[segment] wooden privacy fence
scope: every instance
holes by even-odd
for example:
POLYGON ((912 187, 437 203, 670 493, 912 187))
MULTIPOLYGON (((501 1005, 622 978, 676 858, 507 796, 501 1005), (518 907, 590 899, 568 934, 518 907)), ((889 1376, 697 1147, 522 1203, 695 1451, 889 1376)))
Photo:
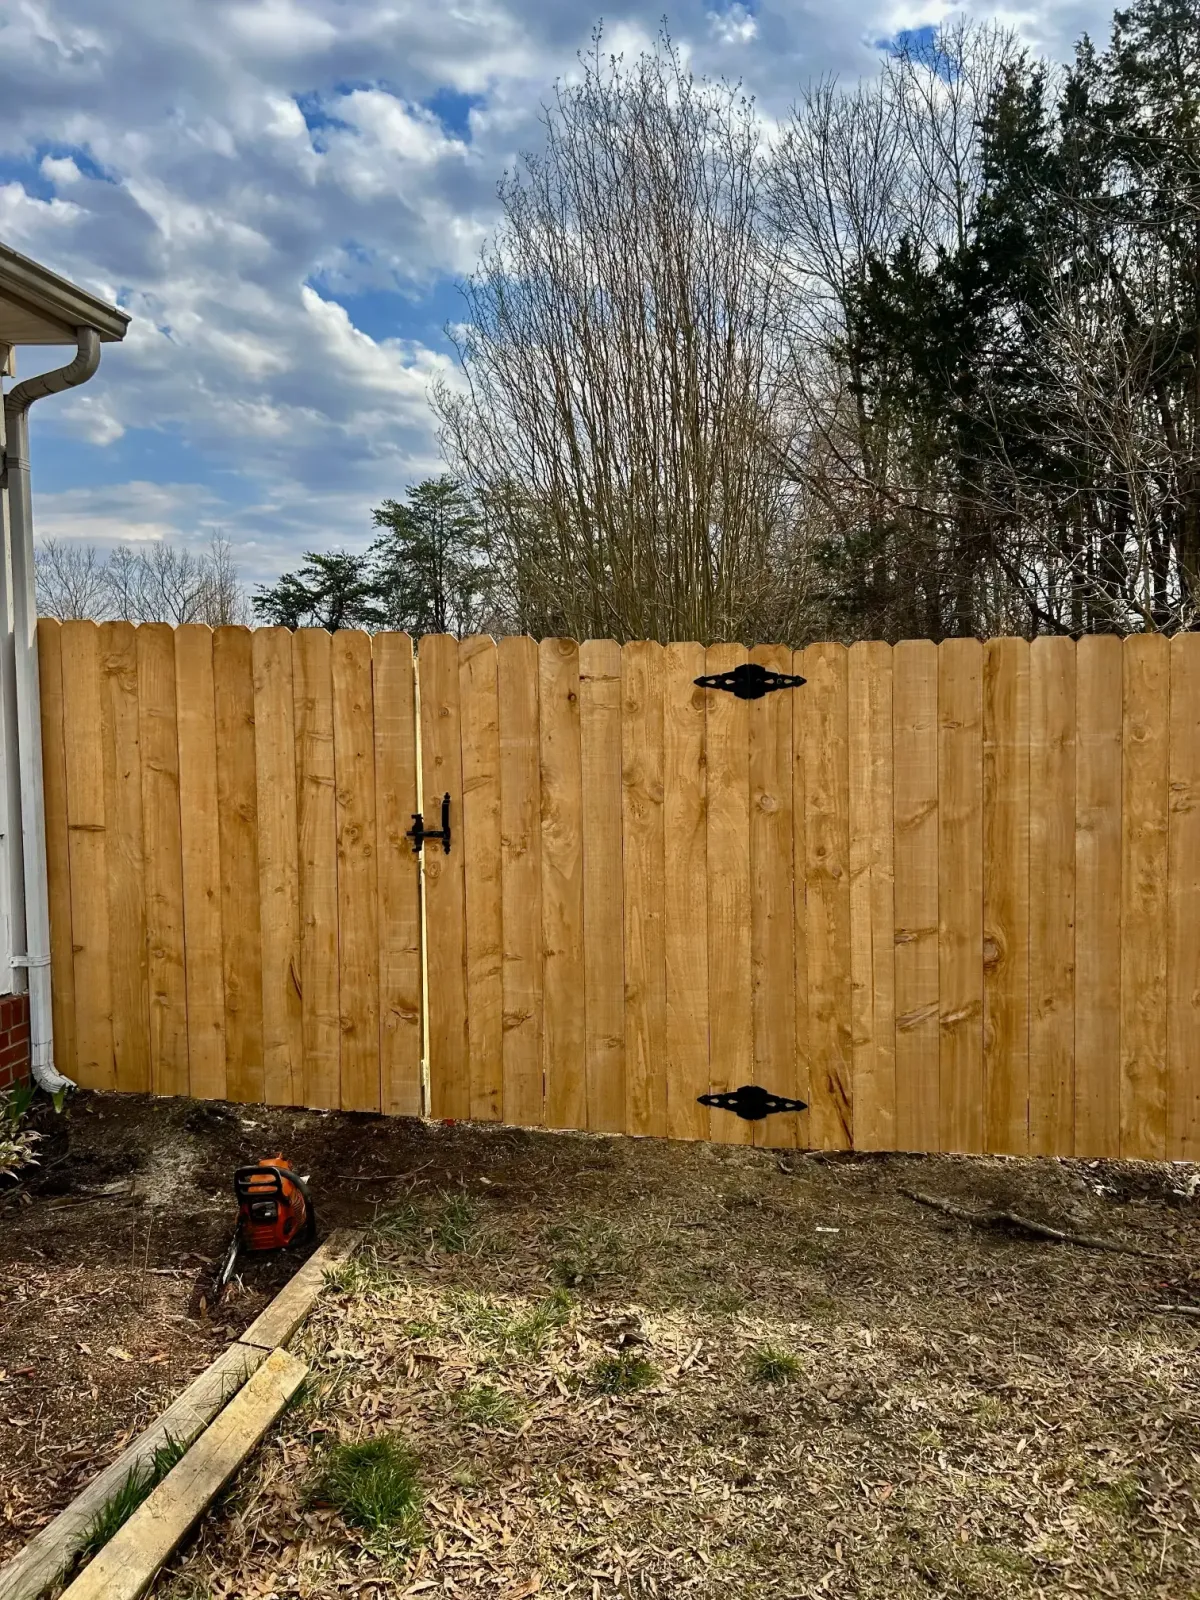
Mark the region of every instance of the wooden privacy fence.
POLYGON ((782 1145, 1200 1158, 1200 637, 832 645, 787 648, 425 637, 417 660, 405 635, 43 622, 40 638, 58 1064, 85 1085, 405 1113, 422 1109, 422 1031, 428 1031, 428 1108, 434 1115, 782 1145), (811 1106, 748 1125, 696 1098, 748 1082, 811 1106), (693 682, 748 660, 809 680, 749 702, 693 682), (425 845, 423 907, 408 830, 420 787, 428 828, 449 792, 452 846, 425 845))

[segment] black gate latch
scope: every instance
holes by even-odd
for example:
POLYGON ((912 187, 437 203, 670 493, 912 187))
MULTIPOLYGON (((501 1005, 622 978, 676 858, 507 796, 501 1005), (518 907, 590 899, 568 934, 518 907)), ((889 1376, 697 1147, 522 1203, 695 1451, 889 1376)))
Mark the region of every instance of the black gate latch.
POLYGON ((441 808, 442 827, 439 831, 425 829, 421 812, 413 814, 413 828, 408 831, 405 836, 413 840, 413 854, 420 854, 424 843, 429 840, 442 840, 444 854, 449 854, 451 845, 450 806, 450 795, 448 791, 443 797, 441 808))
POLYGON ((757 1085, 743 1085, 736 1090, 698 1096, 698 1104, 733 1111, 740 1119, 753 1121, 762 1119, 771 1114, 785 1112, 802 1112, 808 1108, 806 1102, 779 1096, 757 1085))
POLYGON ((803 676, 780 673, 754 662, 747 662, 725 672, 696 678, 694 682, 696 686, 727 691, 744 700, 757 699, 774 690, 802 687, 807 680, 803 676))

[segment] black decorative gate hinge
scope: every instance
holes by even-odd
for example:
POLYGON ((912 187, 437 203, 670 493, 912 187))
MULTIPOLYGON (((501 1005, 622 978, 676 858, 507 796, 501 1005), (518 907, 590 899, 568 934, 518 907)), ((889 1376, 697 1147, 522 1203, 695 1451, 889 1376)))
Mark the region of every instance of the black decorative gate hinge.
POLYGON ((806 680, 803 676, 780 673, 754 662, 747 662, 725 672, 696 678, 694 682, 696 686, 727 691, 744 700, 761 698, 771 691, 788 688, 797 688, 805 684, 806 680))
POLYGON ((413 854, 420 854, 424 843, 431 840, 442 840, 444 854, 449 854, 451 845, 450 806, 450 794, 446 793, 443 797, 441 808, 441 816, 442 826, 440 830, 427 830, 424 826, 422 812, 413 814, 413 828, 408 831, 405 836, 413 840, 413 854))
POLYGON ((736 1090, 698 1096, 698 1104, 731 1111, 744 1120, 760 1120, 771 1114, 783 1112, 801 1112, 807 1109, 807 1103, 800 1100, 786 1098, 775 1094, 757 1085, 743 1085, 736 1090))

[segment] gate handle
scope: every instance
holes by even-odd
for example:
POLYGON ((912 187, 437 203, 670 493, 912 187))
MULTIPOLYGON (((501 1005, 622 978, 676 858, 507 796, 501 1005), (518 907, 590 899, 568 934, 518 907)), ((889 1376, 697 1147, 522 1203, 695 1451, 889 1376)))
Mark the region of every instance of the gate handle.
POLYGON ((444 854, 449 854, 451 845, 450 804, 451 797, 447 791, 442 798, 441 815, 442 826, 440 830, 427 830, 424 826, 422 812, 412 814, 414 826, 404 836, 413 840, 413 853, 419 855, 426 841, 431 840, 442 840, 444 854))

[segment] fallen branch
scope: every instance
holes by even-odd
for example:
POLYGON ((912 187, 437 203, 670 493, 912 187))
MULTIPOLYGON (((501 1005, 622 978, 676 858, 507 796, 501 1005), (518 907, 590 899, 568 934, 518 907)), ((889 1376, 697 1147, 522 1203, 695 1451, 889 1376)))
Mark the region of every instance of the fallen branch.
POLYGON ((1034 1236, 1076 1246, 1129 1255, 1156 1261, 1170 1260, 1170 1256, 1096 1236, 1061 1229, 1035 1221, 1008 1210, 974 1211, 945 1198, 914 1190, 902 1189, 904 1196, 959 1220, 978 1226, 1007 1226, 1034 1236))
POLYGON ((1154 1312, 1196 1316, 1200 1316, 1200 1304, 1161 1304, 1153 1307, 1154 1312))

